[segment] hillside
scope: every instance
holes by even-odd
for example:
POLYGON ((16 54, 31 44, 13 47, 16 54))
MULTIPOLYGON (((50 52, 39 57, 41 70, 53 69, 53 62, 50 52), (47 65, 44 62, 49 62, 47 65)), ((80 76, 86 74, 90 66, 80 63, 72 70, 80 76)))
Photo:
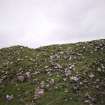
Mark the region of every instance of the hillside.
POLYGON ((15 46, 7 48, 4 48, 0 49, 0 105, 105 105, 105 39, 100 39, 102 40, 97 40, 86 42, 81 42, 73 44, 69 44, 55 45, 42 47, 35 49, 31 49, 26 47, 20 46, 15 46))

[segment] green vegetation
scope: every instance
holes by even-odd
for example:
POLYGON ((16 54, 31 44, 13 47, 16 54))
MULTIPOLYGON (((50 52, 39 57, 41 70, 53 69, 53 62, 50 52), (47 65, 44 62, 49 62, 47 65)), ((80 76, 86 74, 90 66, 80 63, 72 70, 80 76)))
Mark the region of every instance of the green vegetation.
POLYGON ((50 46, 41 47, 36 49, 31 49, 26 47, 20 46, 15 46, 7 48, 4 48, 0 49, 0 105, 105 105, 105 39, 100 39, 102 40, 96 40, 88 42, 81 42, 73 44, 54 45, 50 46))

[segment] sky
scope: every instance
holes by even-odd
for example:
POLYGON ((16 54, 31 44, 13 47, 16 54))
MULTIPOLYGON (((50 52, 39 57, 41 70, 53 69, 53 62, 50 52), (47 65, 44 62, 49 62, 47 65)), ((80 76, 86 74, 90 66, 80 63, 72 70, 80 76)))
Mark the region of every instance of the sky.
POLYGON ((53 44, 68 43, 73 43, 81 41, 86 41, 98 39, 105 39, 105 0, 0 0, 0 48, 16 45, 22 45, 34 48, 41 46, 53 44))

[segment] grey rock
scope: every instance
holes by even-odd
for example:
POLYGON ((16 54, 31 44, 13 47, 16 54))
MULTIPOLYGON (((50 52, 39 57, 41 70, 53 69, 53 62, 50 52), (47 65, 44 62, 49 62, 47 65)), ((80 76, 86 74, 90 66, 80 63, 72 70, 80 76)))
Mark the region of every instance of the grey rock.
POLYGON ((25 79, 25 77, 21 75, 19 76, 17 76, 17 80, 21 82, 23 82, 25 79))
POLYGON ((34 98, 35 99, 37 99, 44 95, 45 92, 44 89, 42 89, 38 87, 35 91, 34 98))
POLYGON ((13 100, 14 96, 12 95, 7 94, 6 96, 6 100, 10 101, 13 100))

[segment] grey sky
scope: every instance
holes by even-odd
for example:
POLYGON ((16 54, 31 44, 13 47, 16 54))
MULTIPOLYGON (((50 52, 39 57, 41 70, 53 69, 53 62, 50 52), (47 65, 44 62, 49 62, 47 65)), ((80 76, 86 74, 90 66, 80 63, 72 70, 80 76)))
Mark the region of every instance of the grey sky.
POLYGON ((0 0, 0 47, 7 47, 7 46, 19 44, 31 47, 36 47, 49 44, 62 43, 69 43, 73 42, 89 40, 105 38, 105 0, 0 0))

